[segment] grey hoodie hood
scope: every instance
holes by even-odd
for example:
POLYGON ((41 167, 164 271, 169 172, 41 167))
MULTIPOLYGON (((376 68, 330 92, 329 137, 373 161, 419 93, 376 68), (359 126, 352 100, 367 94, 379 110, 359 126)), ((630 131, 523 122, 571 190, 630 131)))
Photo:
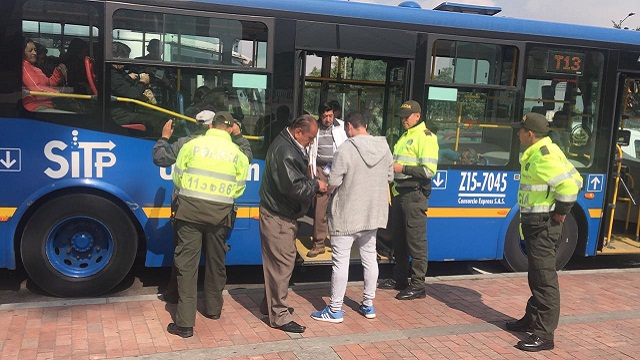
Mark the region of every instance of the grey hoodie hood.
POLYGON ((346 141, 352 143, 367 166, 372 167, 379 163, 382 159, 383 160, 390 150, 385 137, 381 136, 361 135, 356 135, 346 141))

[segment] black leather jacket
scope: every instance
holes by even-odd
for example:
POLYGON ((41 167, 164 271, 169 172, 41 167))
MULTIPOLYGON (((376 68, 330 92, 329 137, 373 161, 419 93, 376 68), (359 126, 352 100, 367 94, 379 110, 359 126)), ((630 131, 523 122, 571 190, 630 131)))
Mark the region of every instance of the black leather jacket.
POLYGON ((298 146, 285 128, 274 140, 267 152, 262 181, 259 193, 261 199, 260 204, 269 211, 290 219, 297 219, 305 215, 309 208, 313 197, 319 189, 318 180, 310 178, 308 167, 309 162, 308 157, 298 146))

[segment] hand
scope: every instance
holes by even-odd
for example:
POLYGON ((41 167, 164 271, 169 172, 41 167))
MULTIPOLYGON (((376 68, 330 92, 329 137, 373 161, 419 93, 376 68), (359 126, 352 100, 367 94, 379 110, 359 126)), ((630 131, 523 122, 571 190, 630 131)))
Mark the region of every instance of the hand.
POLYGON ((564 223, 566 216, 567 215, 557 214, 559 213, 554 213, 552 216, 552 218, 556 221, 560 223, 564 223))
POLYGON ((320 193, 326 193, 328 188, 328 183, 322 180, 318 179, 319 188, 318 191, 320 193))
POLYGON ((156 106, 157 102, 153 93, 151 89, 145 89, 143 93, 144 96, 147 97, 148 101, 152 104, 156 106))
POLYGON ((60 63, 60 64, 56 66, 56 68, 62 75, 66 80, 67 78, 68 71, 67 68, 64 63, 60 63))
POLYGON ((395 173, 402 173, 403 167, 404 166, 398 163, 393 163, 394 174, 395 173))
POLYGON ((162 137, 165 138, 169 139, 172 136, 173 132, 173 119, 169 119, 165 124, 162 129, 162 137))
POLYGON ((140 82, 144 84, 149 84, 150 80, 150 78, 149 74, 145 73, 142 73, 138 76, 140 77, 140 82))
POLYGON ((135 80, 138 79, 139 75, 135 73, 128 73, 128 75, 130 78, 135 80))

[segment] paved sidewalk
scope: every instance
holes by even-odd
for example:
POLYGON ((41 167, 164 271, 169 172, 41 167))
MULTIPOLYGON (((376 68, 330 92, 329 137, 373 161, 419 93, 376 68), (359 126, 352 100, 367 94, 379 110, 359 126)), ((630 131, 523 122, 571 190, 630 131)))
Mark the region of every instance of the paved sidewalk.
POLYGON ((308 314, 325 306, 329 295, 329 284, 296 286, 290 291, 289 304, 295 308, 294 320, 308 327, 304 334, 290 334, 270 328, 258 310, 262 289, 226 291, 222 319, 215 321, 198 314, 193 338, 184 339, 168 334, 165 330, 175 309, 151 296, 70 300, 41 303, 0 305, 0 359, 92 359, 117 358, 166 359, 369 359, 586 359, 603 358, 610 359, 640 359, 640 269, 561 272, 560 277, 562 305, 560 324, 555 336, 556 349, 537 353, 526 353, 512 347, 524 335, 504 331, 504 321, 521 316, 529 294, 526 274, 513 274, 428 278, 426 299, 400 302, 394 298, 396 291, 378 291, 375 303, 377 318, 369 320, 356 313, 362 290, 362 283, 350 283, 345 300, 345 320, 340 325, 314 321, 308 314))

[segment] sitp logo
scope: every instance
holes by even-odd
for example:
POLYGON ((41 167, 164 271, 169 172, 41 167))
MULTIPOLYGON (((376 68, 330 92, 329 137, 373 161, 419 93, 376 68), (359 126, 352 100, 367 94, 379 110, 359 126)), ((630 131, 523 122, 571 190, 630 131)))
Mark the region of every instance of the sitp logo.
POLYGON ((44 154, 47 159, 55 163, 57 165, 48 167, 44 172, 48 177, 55 179, 59 179, 67 176, 70 172, 72 178, 102 178, 105 168, 113 167, 116 163, 116 156, 111 152, 116 145, 112 141, 104 142, 86 142, 78 141, 78 130, 73 130, 71 147, 61 140, 53 140, 47 143, 44 148, 44 154))

